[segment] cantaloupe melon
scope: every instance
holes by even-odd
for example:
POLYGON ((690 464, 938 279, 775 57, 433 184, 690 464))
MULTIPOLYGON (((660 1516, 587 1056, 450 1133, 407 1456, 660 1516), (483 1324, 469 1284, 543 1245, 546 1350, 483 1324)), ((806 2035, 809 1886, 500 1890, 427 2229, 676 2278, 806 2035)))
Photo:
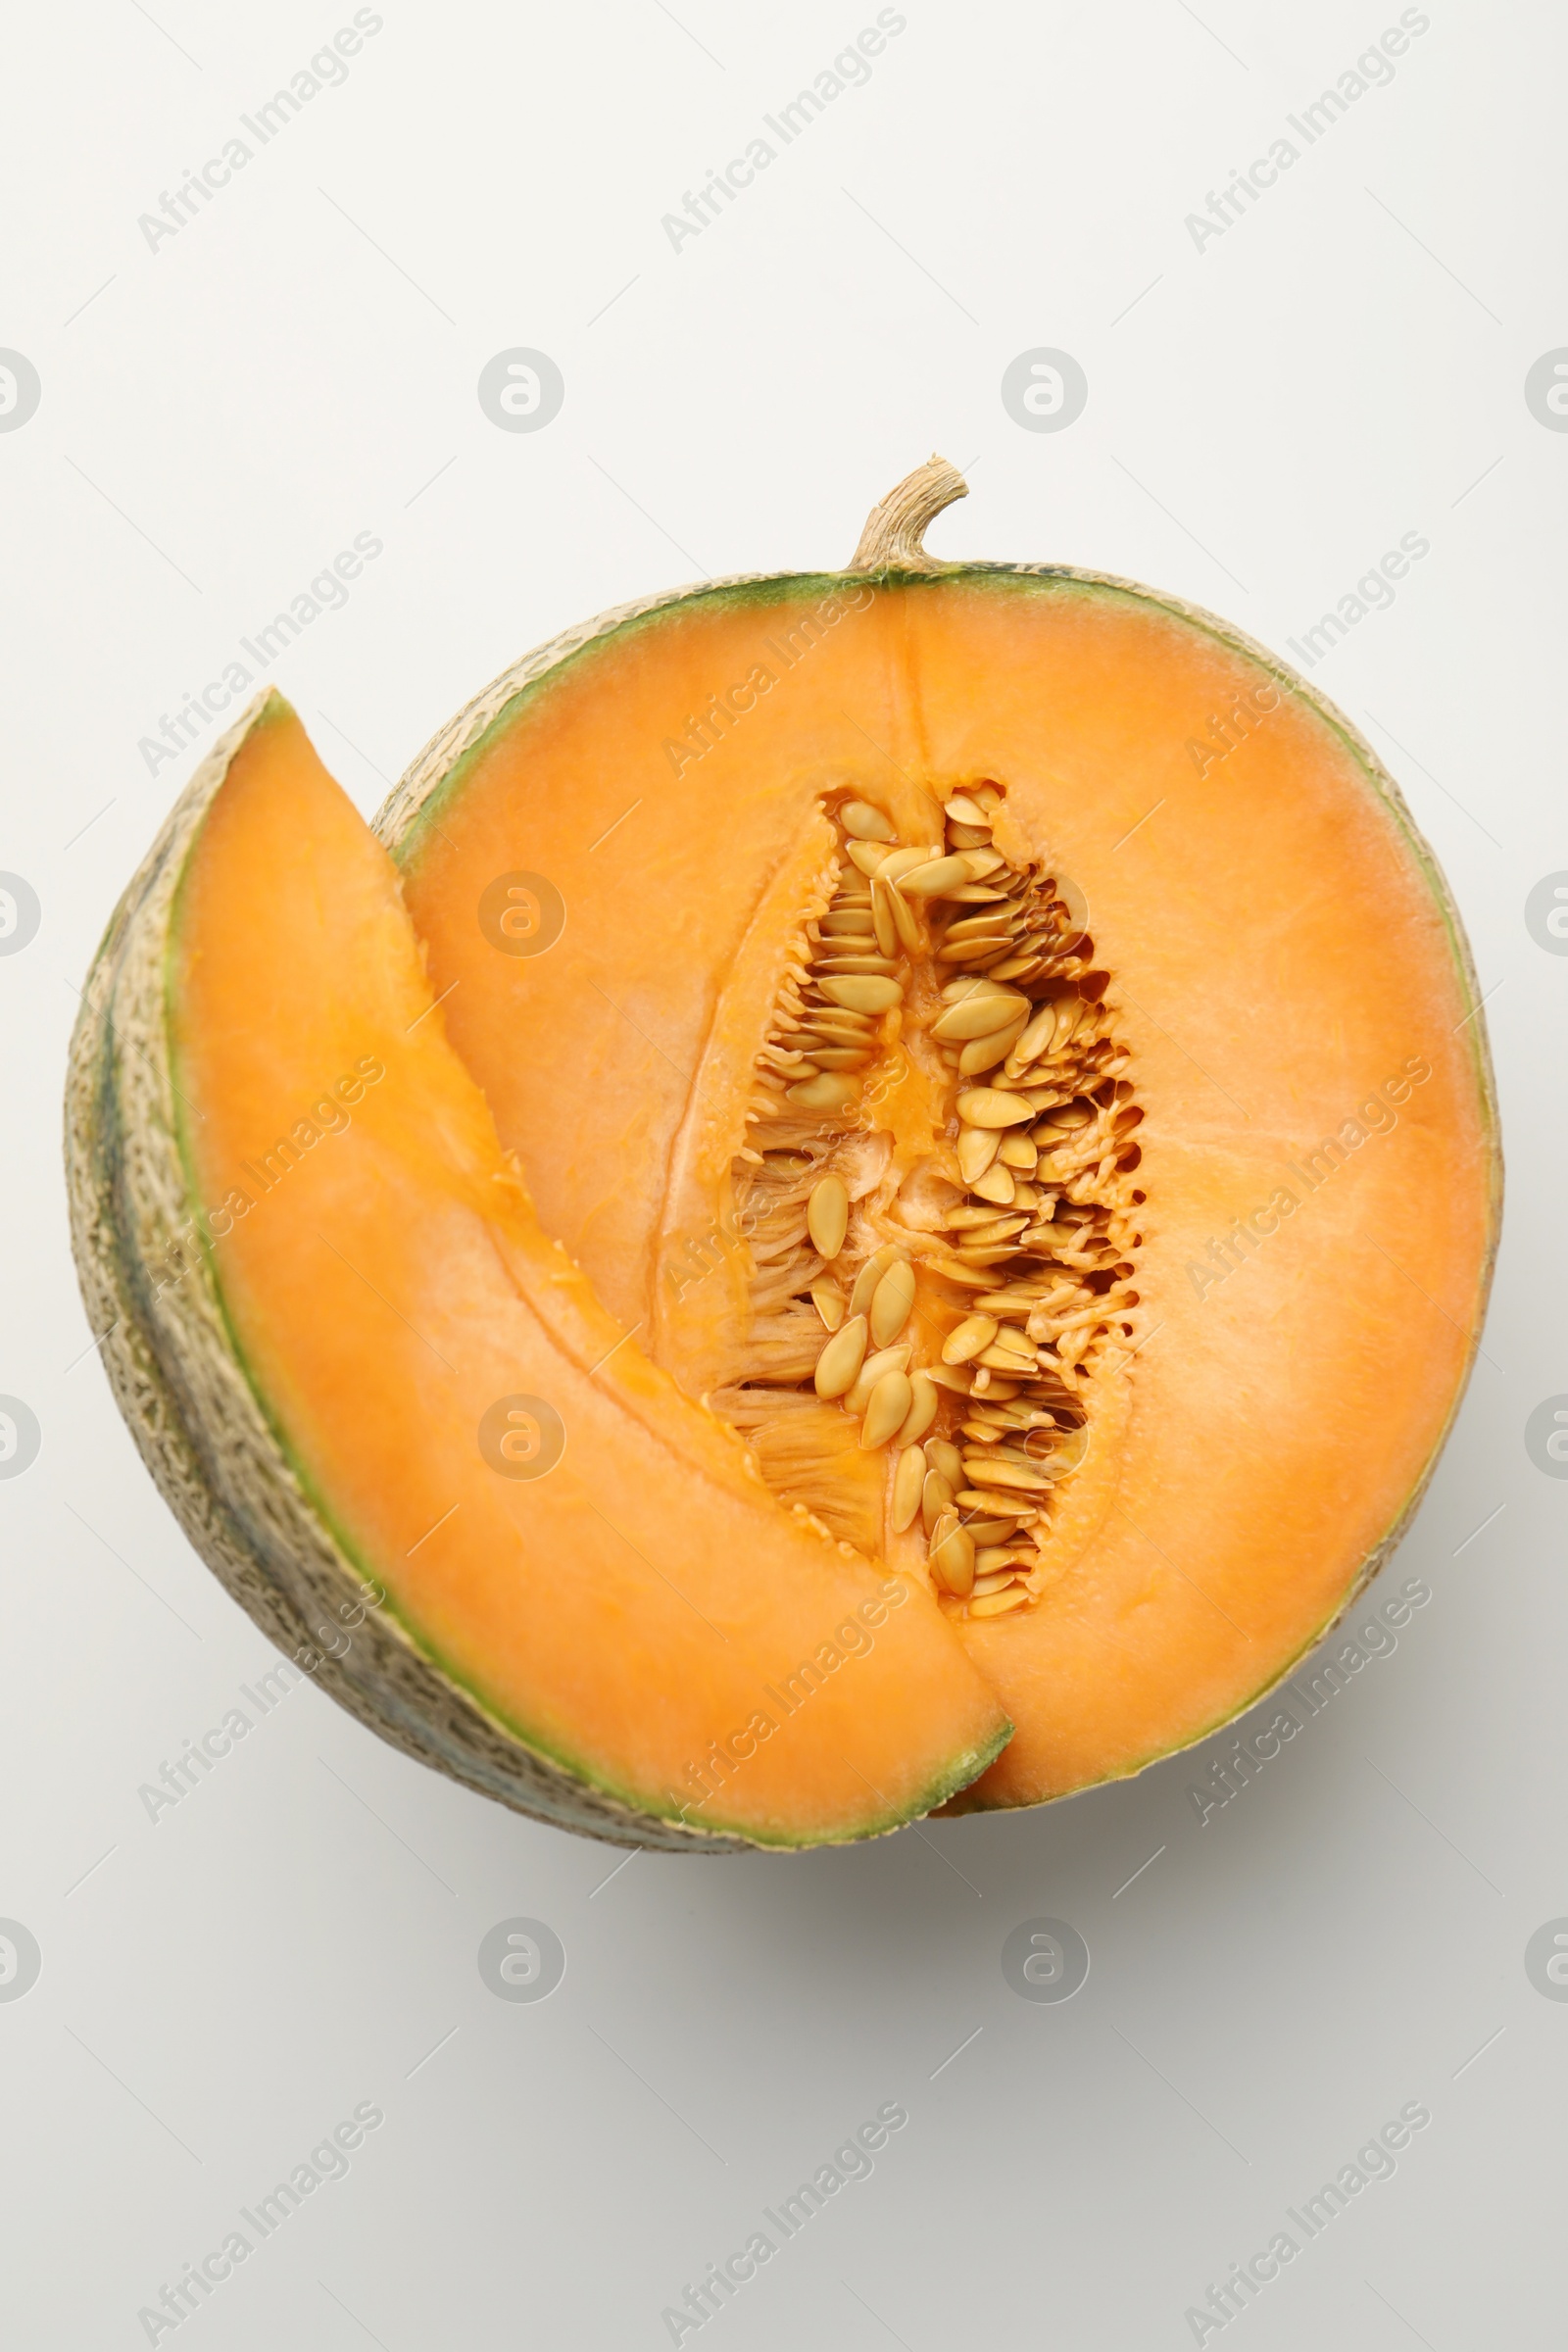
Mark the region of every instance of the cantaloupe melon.
POLYGON ((194 779, 122 905, 95 964, 74 1052, 68 1128, 76 1247, 92 1324, 128 1423, 192 1540, 258 1622, 388 1739, 503 1800, 594 1836, 713 1851, 856 1838, 932 1809, 1026 1805, 1135 1770, 1225 1722, 1288 1670, 1379 1565, 1417 1502, 1462 1393, 1486 1301, 1499 1203, 1496 1120, 1478 993, 1452 900, 1390 780, 1350 726, 1288 669, 1220 622, 1129 583, 1059 567, 936 564, 921 535, 962 483, 935 459, 878 508, 847 571, 717 582, 601 615, 497 679, 418 759, 369 832, 275 695, 248 713, 194 779))

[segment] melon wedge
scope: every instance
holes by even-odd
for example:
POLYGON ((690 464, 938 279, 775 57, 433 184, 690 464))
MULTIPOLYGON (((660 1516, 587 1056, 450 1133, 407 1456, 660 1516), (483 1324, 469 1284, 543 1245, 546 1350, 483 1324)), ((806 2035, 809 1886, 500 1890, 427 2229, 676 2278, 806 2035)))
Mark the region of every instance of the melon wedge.
POLYGON ((734 1436, 648 1361, 537 1217, 477 1087, 450 1047, 390 860, 319 763, 291 710, 273 695, 226 739, 185 795, 118 917, 95 971, 76 1053, 73 1094, 77 1221, 96 1329, 133 1429, 187 1530, 242 1601, 345 1702, 411 1750, 526 1811, 622 1841, 713 1847, 819 1843, 879 1833, 943 1801, 993 1758, 1010 1727, 927 1592, 778 1508, 734 1436))

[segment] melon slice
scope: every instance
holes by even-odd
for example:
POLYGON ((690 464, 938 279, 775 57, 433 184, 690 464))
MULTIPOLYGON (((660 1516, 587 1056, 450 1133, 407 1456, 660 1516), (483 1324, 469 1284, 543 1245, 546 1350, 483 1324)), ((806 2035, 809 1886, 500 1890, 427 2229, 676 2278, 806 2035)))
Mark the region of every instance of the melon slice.
POLYGON ((511 1801, 574 1827, 643 1842, 799 1844, 866 1836, 925 1811, 973 1778, 1008 1736, 1003 1710, 928 1593, 776 1504, 734 1434, 652 1365, 538 1219, 476 1085, 449 1046, 390 860, 318 760, 295 716, 275 695, 222 745, 178 808, 101 956, 78 1058, 79 1205, 100 1280, 91 1301, 136 1430, 194 1539, 291 1647, 307 1643, 334 1691, 410 1747, 511 1801))
POLYGON ((68 1126, 76 1250, 95 1330, 126 1419, 192 1539, 258 1622, 386 1738, 508 1803, 604 1838, 719 1851, 863 1837, 928 1810, 1025 1806, 1137 1770, 1225 1723, 1291 1670, 1384 1560, 1416 1507, 1463 1392, 1487 1300, 1501 1195, 1496 1117, 1479 992, 1449 892, 1375 755, 1322 697, 1225 623, 1128 582, 1057 567, 937 564, 921 533, 963 484, 935 459, 879 507, 845 572, 710 583, 600 616, 510 669, 440 733, 368 833, 275 698, 221 744, 172 815, 99 952, 74 1048, 68 1126))

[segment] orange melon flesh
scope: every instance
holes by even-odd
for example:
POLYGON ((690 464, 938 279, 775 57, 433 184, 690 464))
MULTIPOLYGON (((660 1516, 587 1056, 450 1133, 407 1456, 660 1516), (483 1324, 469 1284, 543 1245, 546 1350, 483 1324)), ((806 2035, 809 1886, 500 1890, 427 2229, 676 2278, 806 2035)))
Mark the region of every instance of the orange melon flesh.
POLYGON ((213 1213, 213 1266, 236 1347, 263 1406, 346 1552, 387 1586, 392 1606, 419 1645, 526 1741, 642 1810, 780 1844, 859 1835, 924 1809, 969 1780, 1007 1736, 1004 1714, 928 1596, 778 1510, 732 1437, 643 1358, 535 1216, 478 1089, 449 1046, 389 858, 318 762, 292 712, 275 700, 238 752, 196 839, 181 884, 170 976, 171 1026, 191 1193, 213 1213), (544 1398, 565 1425, 565 1453, 546 1477, 498 1476, 476 1437, 488 1408, 514 1395, 544 1398), (730 1763, 704 1774, 713 1740, 728 1744, 730 1763))
POLYGON ((768 1004, 779 888, 826 788, 852 782, 911 841, 940 837, 931 792, 988 776, 1004 783, 1015 830, 997 842, 1081 887, 1144 1108, 1143 1344, 1102 1405, 1095 1448, 1055 1526, 1049 1592, 1031 1611, 960 1630, 1018 1730, 963 1805, 1031 1803, 1131 1770, 1199 1737, 1277 1680, 1333 1619, 1422 1484, 1463 1386, 1486 1290, 1496 1220, 1495 1144, 1473 995, 1429 858, 1343 730, 1244 648, 1142 592, 1056 575, 977 574, 885 584, 816 578, 714 592, 623 627, 515 698, 435 796, 398 848, 408 901, 459 1053, 480 1083, 541 1208, 619 1318, 657 1330, 662 1280, 723 1229, 723 1177, 760 1031, 735 1010, 768 1004), (567 905, 565 931, 548 954, 523 959, 495 953, 473 910, 494 876, 520 868, 548 875, 567 905), (1227 753, 1211 722, 1260 689, 1267 702, 1227 753), (1221 1280, 1210 1249, 1240 1218, 1256 1220, 1221 1280), (750 676, 753 707, 720 721, 711 699, 750 676))

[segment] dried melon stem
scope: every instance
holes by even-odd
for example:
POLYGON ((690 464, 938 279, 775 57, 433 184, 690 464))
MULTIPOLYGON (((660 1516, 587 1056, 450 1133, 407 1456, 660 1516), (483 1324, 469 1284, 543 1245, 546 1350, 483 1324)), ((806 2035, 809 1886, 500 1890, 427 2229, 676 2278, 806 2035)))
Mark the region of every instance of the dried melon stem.
POLYGON ((1070 884, 1004 856, 993 839, 1005 789, 990 779, 947 788, 942 840, 905 844, 874 803, 829 795, 840 846, 828 895, 808 909, 756 1066, 747 1144, 730 1168, 738 1230, 750 1253, 749 1319, 713 1403, 745 1438, 778 1496, 873 1554, 919 1526, 932 1588, 955 1614, 1003 1617, 1036 1605, 1044 1584, 1040 1543, 1094 1437, 1098 1383, 1124 1375, 1137 1346, 1138 1107, 1107 992, 1070 884))

